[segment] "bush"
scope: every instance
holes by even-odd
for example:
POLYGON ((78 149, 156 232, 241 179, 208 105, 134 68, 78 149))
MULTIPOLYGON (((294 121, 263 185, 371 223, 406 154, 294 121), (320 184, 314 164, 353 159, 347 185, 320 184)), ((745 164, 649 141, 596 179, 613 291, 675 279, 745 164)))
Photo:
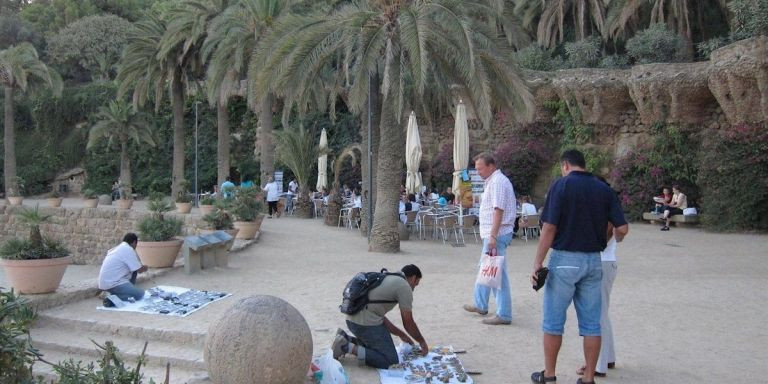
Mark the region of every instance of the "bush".
POLYGON ((151 216, 142 219, 138 224, 139 239, 142 241, 168 241, 181 234, 182 230, 183 222, 177 219, 164 217, 164 213, 168 212, 174 208, 159 194, 153 194, 150 198, 148 205, 148 209, 152 212, 151 216))
POLYGON ((712 52, 717 49, 729 44, 732 42, 730 38, 726 36, 720 36, 698 43, 696 46, 697 53, 700 58, 708 60, 712 52))
POLYGON ((212 212, 204 215, 202 219, 211 226, 214 230, 225 230, 233 228, 233 222, 232 218, 230 214, 224 210, 217 209, 212 212))
POLYGON ((731 25, 731 31, 740 35, 744 38, 762 35, 768 35, 768 0, 732 0, 728 5, 733 15, 731 25))
POLYGON ((551 71, 559 69, 563 67, 563 63, 561 57, 553 57, 549 51, 537 45, 532 45, 520 50, 515 53, 515 58, 520 67, 532 70, 545 71, 551 71))
POLYGON ((768 128, 763 126, 739 125, 724 131, 708 135, 710 140, 704 147, 701 158, 700 173, 697 181, 702 187, 702 221, 706 227, 717 230, 768 230, 768 128))
POLYGON ((234 200, 232 203, 231 211, 238 221, 252 222, 256 220, 263 210, 263 205, 260 194, 254 187, 244 187, 238 189, 234 200))
POLYGON ((494 154, 497 164, 502 171, 512 182, 517 195, 531 194, 535 180, 539 174, 541 169, 548 166, 549 156, 550 151, 546 144, 541 140, 537 139, 530 139, 526 140, 514 135, 509 141, 500 145, 494 154))
MULTIPOLYGON (((107 382, 117 384, 139 384, 143 383, 143 375, 141 371, 142 366, 146 360, 145 353, 148 342, 145 342, 143 352, 135 359, 137 360, 136 367, 127 366, 124 360, 119 353, 119 349, 110 341, 106 341, 102 346, 91 340, 99 350, 98 368, 92 363, 83 366, 82 362, 71 359, 52 365, 59 377, 58 384, 101 384, 107 382)), ((150 378, 149 383, 154 384, 154 380, 150 378)))
POLYGON ((42 246, 35 246, 29 239, 11 238, 0 246, 0 258, 16 260, 25 260, 48 259, 64 257, 68 256, 70 253, 61 242, 55 239, 44 237, 42 242, 42 246))
POLYGON ((579 41, 566 43, 565 48, 567 59, 567 66, 570 68, 592 68, 597 66, 601 57, 601 46, 602 42, 599 37, 590 37, 579 41))
POLYGON ((32 383, 32 366, 39 355, 31 345, 29 329, 36 316, 34 312, 25 299, 15 295, 13 291, 4 291, 0 286, 0 383, 32 383))
POLYGON ((637 64, 658 63, 668 63, 685 61, 685 40, 679 35, 667 29, 665 25, 661 24, 654 24, 647 29, 640 31, 633 37, 628 40, 626 46, 627 53, 637 64))
POLYGON ((600 60, 599 67, 609 69, 621 69, 629 67, 629 58, 625 55, 611 55, 604 57, 600 60))
POLYGON ((206 196, 199 200, 199 204, 202 205, 214 205, 215 201, 214 197, 206 196))

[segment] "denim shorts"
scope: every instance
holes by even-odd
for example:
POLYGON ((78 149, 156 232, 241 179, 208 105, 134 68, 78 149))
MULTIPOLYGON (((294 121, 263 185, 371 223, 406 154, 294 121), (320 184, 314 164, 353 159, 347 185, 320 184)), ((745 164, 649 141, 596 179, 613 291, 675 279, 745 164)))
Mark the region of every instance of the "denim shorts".
POLYGON ((567 310, 573 300, 578 320, 580 336, 600 336, 602 265, 599 252, 591 253, 552 250, 548 266, 549 272, 546 282, 544 294, 542 328, 544 333, 556 335, 563 335, 567 310))

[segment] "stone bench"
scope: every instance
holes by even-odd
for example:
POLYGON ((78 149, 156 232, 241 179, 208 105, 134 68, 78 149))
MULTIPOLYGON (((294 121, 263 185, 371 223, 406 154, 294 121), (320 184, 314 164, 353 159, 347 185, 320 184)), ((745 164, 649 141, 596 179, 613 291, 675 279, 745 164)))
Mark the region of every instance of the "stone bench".
MULTIPOLYGON (((699 224, 699 215, 685 215, 679 214, 677 215, 672 215, 670 218, 670 222, 675 224, 677 226, 694 226, 699 224)), ((644 220, 648 221, 652 223, 659 222, 663 222, 663 215, 659 213, 644 212, 642 216, 644 220)))

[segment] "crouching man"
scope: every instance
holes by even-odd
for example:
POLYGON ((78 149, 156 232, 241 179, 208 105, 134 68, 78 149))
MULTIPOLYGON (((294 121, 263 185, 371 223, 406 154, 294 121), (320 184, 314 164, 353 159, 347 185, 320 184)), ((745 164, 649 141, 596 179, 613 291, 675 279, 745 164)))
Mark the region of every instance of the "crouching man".
POLYGON ((397 336, 404 342, 410 344, 418 343, 424 356, 428 353, 428 347, 414 320, 412 311, 413 291, 419 283, 422 276, 421 272, 417 266, 411 264, 403 267, 400 273, 394 273, 386 275, 378 286, 368 291, 368 304, 357 313, 347 316, 346 323, 353 336, 348 335, 344 330, 339 329, 332 346, 333 356, 337 359, 347 353, 354 355, 368 366, 383 369, 388 369, 390 365, 399 363, 398 355, 391 334, 397 336), (399 305, 402 321, 405 331, 401 330, 384 315, 393 309, 395 305, 399 305))
POLYGON ((102 264, 99 275, 99 289, 106 291, 120 298, 120 300, 126 301, 130 299, 139 300, 144 296, 144 291, 135 286, 136 278, 138 273, 145 272, 148 268, 142 264, 135 250, 138 242, 137 234, 132 233, 127 233, 120 244, 108 251, 105 259, 102 264))

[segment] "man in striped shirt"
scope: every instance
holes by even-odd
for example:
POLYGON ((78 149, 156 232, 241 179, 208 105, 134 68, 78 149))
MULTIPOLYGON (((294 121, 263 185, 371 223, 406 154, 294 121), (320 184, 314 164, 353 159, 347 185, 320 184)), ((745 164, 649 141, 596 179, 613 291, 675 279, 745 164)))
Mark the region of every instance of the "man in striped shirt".
MULTIPOLYGON (((478 173, 484 180, 484 190, 480 204, 479 217, 480 234, 483 241, 483 254, 505 256, 507 246, 511 243, 514 229, 514 223, 516 215, 516 200, 512 183, 497 167, 493 156, 485 152, 475 157, 475 167, 478 173)), ((476 284, 474 292, 474 305, 463 305, 464 310, 484 315, 488 314, 488 304, 491 291, 496 298, 496 316, 483 320, 484 324, 493 325, 510 324, 512 319, 512 301, 505 258, 502 270, 502 280, 500 289, 494 289, 487 286, 476 284)))

